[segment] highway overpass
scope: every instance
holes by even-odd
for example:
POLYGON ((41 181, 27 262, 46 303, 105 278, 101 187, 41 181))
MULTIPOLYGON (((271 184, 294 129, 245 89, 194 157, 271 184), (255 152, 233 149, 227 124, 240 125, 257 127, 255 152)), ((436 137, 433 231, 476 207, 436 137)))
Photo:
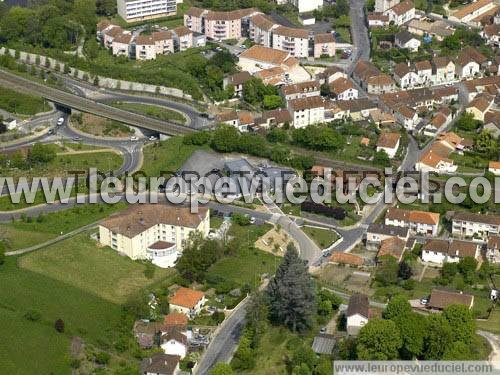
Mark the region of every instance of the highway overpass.
POLYGON ((188 127, 169 122, 156 119, 135 113, 116 108, 57 89, 32 81, 1 69, 0 70, 0 85, 23 91, 29 93, 33 93, 57 104, 83 112, 92 114, 134 126, 150 130, 169 135, 182 135, 194 132, 197 130, 188 127))

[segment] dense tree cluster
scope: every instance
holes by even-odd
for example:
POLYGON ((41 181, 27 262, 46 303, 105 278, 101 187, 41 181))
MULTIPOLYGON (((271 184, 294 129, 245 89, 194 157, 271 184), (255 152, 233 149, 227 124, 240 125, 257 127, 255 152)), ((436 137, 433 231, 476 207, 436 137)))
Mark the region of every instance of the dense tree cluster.
POLYGON ((41 165, 50 163, 56 156, 56 152, 54 148, 49 145, 46 145, 37 143, 28 151, 27 156, 20 152, 16 152, 12 154, 4 154, 0 155, 0 167, 7 168, 15 168, 25 170, 29 169, 37 165, 41 165))
POLYGON ((33 45, 40 45, 44 47, 63 49, 67 49, 70 45, 76 44, 80 38, 86 35, 91 35, 95 32, 96 20, 96 1, 82 0, 69 1, 63 0, 51 0, 32 8, 12 7, 0 18, 0 42, 21 42, 33 45))
POLYGON ((343 343, 339 354, 342 358, 370 360, 416 359, 435 360, 449 360, 474 359, 475 353, 475 324, 472 314, 465 305, 450 305, 440 314, 421 315, 413 311, 405 296, 397 295, 391 299, 383 313, 382 319, 371 319, 361 330, 355 343, 343 343))
POLYGON ((253 77, 245 82, 243 86, 243 100, 252 105, 256 106, 262 103, 264 109, 273 109, 281 107, 283 104, 282 98, 279 94, 277 87, 272 85, 268 85, 264 84, 262 80, 258 78, 253 77))

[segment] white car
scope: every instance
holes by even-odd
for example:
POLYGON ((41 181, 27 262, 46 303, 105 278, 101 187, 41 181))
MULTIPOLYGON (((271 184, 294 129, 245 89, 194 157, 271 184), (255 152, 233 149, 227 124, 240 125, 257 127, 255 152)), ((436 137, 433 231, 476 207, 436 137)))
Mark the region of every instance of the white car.
POLYGON ((59 117, 61 118, 58 118, 57 123, 58 126, 64 125, 63 124, 65 120, 63 117, 59 117))
POLYGON ((156 141, 157 139, 158 138, 154 136, 150 136, 149 139, 151 141, 156 141))
POLYGON ((130 137, 130 141, 137 141, 138 139, 139 138, 135 136, 131 136, 133 137, 130 137))

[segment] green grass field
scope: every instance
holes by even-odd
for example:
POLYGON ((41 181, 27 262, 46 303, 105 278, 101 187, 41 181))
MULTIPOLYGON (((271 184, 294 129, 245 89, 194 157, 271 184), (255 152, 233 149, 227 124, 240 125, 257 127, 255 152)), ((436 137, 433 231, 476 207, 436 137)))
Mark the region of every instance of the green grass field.
POLYGON ((156 269, 152 279, 147 279, 144 274, 146 266, 142 264, 120 256, 110 248, 99 248, 96 242, 89 238, 88 233, 79 235, 73 238, 53 245, 45 249, 34 252, 20 258, 19 265, 23 268, 52 278, 113 303, 119 304, 123 303, 132 295, 139 292, 144 286, 167 278, 173 274, 173 269, 156 269))
POLYGON ((240 287, 246 284, 253 288, 258 287, 260 283, 260 276, 265 273, 273 275, 280 262, 280 258, 260 250, 254 249, 253 245, 257 239, 272 229, 270 224, 258 225, 240 226, 233 223, 229 230, 228 235, 232 237, 237 238, 241 246, 235 255, 222 258, 209 269, 208 274, 232 281, 240 287))
POLYGON ((50 107, 45 100, 38 96, 25 94, 2 86, 0 90, 0 108, 12 113, 23 115, 31 116, 41 112, 45 112, 50 110, 50 107))
POLYGON ((186 119, 180 112, 162 107, 158 106, 138 103, 126 103, 118 102, 112 104, 114 107, 134 112, 141 114, 159 119, 165 121, 169 121, 180 124, 186 124, 186 119))
POLYGON ((496 307, 491 313, 488 320, 480 320, 476 321, 477 327, 480 329, 492 332, 498 334, 500 334, 500 308, 496 307))
POLYGON ((304 226, 302 229, 319 247, 323 249, 328 247, 336 241, 338 240, 338 236, 335 231, 330 230, 310 227, 304 226))
POLYGON ((61 211, 50 213, 28 220, 21 220, 6 224, 0 224, 0 238, 6 239, 7 249, 12 250, 26 248, 51 239, 63 233, 64 234, 83 226, 90 224, 106 217, 112 213, 124 208, 125 203, 120 203, 115 205, 99 204, 85 205, 81 205, 61 211))
POLYGON ((144 148, 143 166, 142 171, 146 173, 147 176, 159 176, 161 171, 177 171, 189 158, 195 151, 203 148, 202 146, 184 145, 182 137, 173 137, 165 141, 154 144, 144 148))

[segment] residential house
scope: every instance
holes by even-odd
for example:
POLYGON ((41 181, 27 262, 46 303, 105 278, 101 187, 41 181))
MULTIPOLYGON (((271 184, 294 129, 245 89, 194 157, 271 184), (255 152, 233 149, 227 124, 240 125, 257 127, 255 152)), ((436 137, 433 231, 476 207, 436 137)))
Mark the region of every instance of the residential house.
POLYGON ((384 256, 391 256, 396 259, 397 262, 400 263, 402 259, 406 246, 406 241, 401 239, 397 237, 390 237, 381 241, 380 248, 377 254, 377 258, 379 259, 384 256))
POLYGON ((317 80, 321 83, 319 84, 323 84, 327 83, 328 84, 338 79, 339 78, 346 78, 348 77, 344 70, 343 69, 336 66, 330 66, 320 73, 316 75, 316 80, 317 80))
POLYGON ((400 3, 400 0, 376 0, 375 3, 375 12, 380 13, 382 13, 400 3))
POLYGON ((447 83, 451 82, 455 80, 455 65, 453 61, 447 57, 434 57, 431 62, 432 66, 432 83, 436 85, 438 84, 447 83))
POLYGON ((117 0, 117 12, 121 18, 127 22, 137 22, 175 15, 177 11, 177 0, 117 0))
POLYGON ((368 226, 366 237, 366 246, 371 248, 379 246, 382 241, 392 237, 396 237, 401 239, 407 242, 409 235, 409 230, 407 227, 391 226, 380 223, 373 223, 368 226))
POLYGON ((329 261, 331 263, 341 265, 339 264, 357 267, 362 266, 364 263, 364 259, 356 255, 348 253, 340 252, 334 252, 330 258, 329 261))
POLYGON ((487 243, 486 257, 490 263, 500 263, 500 236, 496 235, 491 235, 493 236, 490 236, 487 243))
POLYGON ((435 236, 438 234, 439 228, 439 221, 440 215, 437 213, 403 209, 397 208, 389 208, 386 213, 385 218, 385 225, 398 226, 408 228, 413 233, 435 236))
POLYGON ((222 123, 236 127, 240 132, 247 132, 251 126, 255 124, 254 118, 251 112, 245 111, 236 111, 232 110, 234 111, 229 111, 221 113, 217 115, 217 122, 222 123))
POLYGON ((353 100, 358 98, 358 90, 350 80, 346 78, 338 78, 337 80, 333 81, 329 84, 330 94, 335 100, 353 100))
POLYGON ((225 78, 224 77, 224 81, 223 85, 225 90, 228 86, 233 86, 234 88, 234 92, 236 96, 241 97, 243 96, 243 87, 244 83, 251 79, 251 77, 252 77, 250 73, 246 71, 242 71, 225 78))
POLYGON ((152 60, 156 58, 156 52, 155 43, 153 39, 152 35, 138 35, 135 40, 136 47, 135 50, 136 53, 135 58, 138 60, 152 60))
POLYGON ((336 342, 336 337, 333 335, 320 333, 314 337, 312 345, 312 350, 317 354, 331 355, 335 346, 336 342))
POLYGON ((370 28, 375 27, 383 27, 389 25, 389 16, 381 13, 374 12, 372 13, 368 13, 367 17, 368 21, 368 25, 370 28))
POLYGON ((310 97, 296 99, 288 101, 288 107, 293 118, 293 126, 296 128, 302 128, 314 124, 323 123, 325 120, 325 103, 322 97, 314 96, 310 97))
POLYGON ((432 76, 432 66, 430 62, 426 60, 422 61, 419 61, 415 63, 415 69, 417 76, 418 74, 419 84, 422 85, 429 85, 431 84, 432 76))
POLYGON ((202 292, 187 288, 181 287, 173 296, 169 298, 169 307, 171 312, 177 312, 182 313, 192 318, 199 314, 202 308, 206 302, 205 294, 202 292))
POLYGON ((380 73, 380 71, 371 63, 365 60, 359 60, 356 65, 352 74, 353 78, 361 87, 366 89, 369 94, 381 94, 394 91, 396 87, 395 83, 392 78, 385 74, 380 73))
POLYGON ((141 375, 177 375, 181 373, 180 367, 179 366, 181 357, 174 355, 168 355, 164 353, 155 353, 149 358, 144 359, 141 363, 141 375))
POLYGON ((471 21, 481 15, 487 12, 496 6, 494 0, 476 0, 478 1, 472 2, 465 6, 460 8, 451 14, 449 18, 451 20, 459 22, 467 23, 471 21))
POLYGON ((182 359, 187 355, 188 349, 188 338, 185 332, 183 332, 176 330, 172 330, 161 336, 161 342, 160 346, 163 350, 165 354, 170 355, 178 356, 182 359))
POLYGON ((156 55, 168 54, 169 53, 174 53, 174 39, 172 31, 158 31, 151 34, 153 38, 155 47, 156 55))
POLYGON ((393 22, 394 24, 399 26, 415 18, 415 6, 411 0, 406 0, 402 2, 383 12, 383 14, 389 16, 389 22, 393 22))
POLYGON ((369 117, 371 112, 377 109, 377 104, 373 101, 367 98, 360 98, 356 99, 347 101, 337 101, 333 104, 335 104, 342 115, 341 117, 344 118, 350 117, 354 122, 365 120, 369 117))
POLYGON ((309 55, 309 31, 304 29, 292 28, 287 27, 283 26, 279 26, 273 30, 273 48, 279 50, 287 52, 292 56, 300 58, 307 58, 309 55))
POLYGON ((354 336, 358 335, 361 328, 367 324, 369 319, 369 303, 368 296, 360 293, 356 293, 351 295, 349 299, 348 307, 346 312, 347 324, 347 331, 348 335, 354 336))
POLYGON ((99 240, 102 245, 108 246, 120 253, 124 254, 133 259, 149 259, 155 264, 163 268, 173 266, 184 246, 184 242, 192 232, 199 231, 203 236, 207 236, 210 228, 210 217, 208 208, 200 207, 198 213, 191 213, 189 207, 173 206, 165 204, 144 204, 140 205, 132 205, 120 212, 113 215, 99 223, 99 240))
POLYGON ((452 119, 452 113, 448 108, 444 107, 437 111, 431 119, 430 123, 425 126, 424 131, 424 135, 435 137, 437 133, 445 127, 450 123, 452 119))
POLYGON ((208 11, 204 16, 205 35, 210 39, 215 40, 238 39, 242 37, 242 19, 243 13, 239 10, 225 12, 221 11, 208 11))
POLYGON ((499 139, 500 137, 500 111, 494 110, 489 110, 485 115, 483 129, 491 133, 495 139, 499 139))
POLYGON ((395 65, 393 70, 394 74, 394 78, 397 83, 400 87, 404 89, 409 88, 413 88, 419 84, 419 77, 411 68, 407 63, 399 63, 395 65))
POLYGON ((475 120, 484 121, 485 116, 487 112, 491 109, 494 103, 495 97, 485 93, 483 93, 478 95, 471 101, 466 109, 466 112, 472 114, 475 120))
POLYGON ((257 14, 250 18, 250 26, 249 35, 250 39, 256 43, 264 46, 272 49, 273 44, 272 31, 279 25, 273 21, 270 17, 262 14, 257 14))
POLYGON ((382 132, 379 137, 376 150, 377 152, 384 151, 386 152, 390 159, 394 158, 399 148, 401 135, 399 133, 387 132, 382 132))
POLYGON ((7 118, 2 121, 3 125, 8 129, 6 130, 14 130, 17 126, 17 120, 13 118, 9 117, 10 118, 7 118))
POLYGON ((287 2, 297 8, 299 13, 303 13, 312 12, 315 10, 320 9, 323 5, 323 1, 321 0, 277 0, 278 4, 282 3, 287 2))
POLYGON ((493 24, 491 25, 486 25, 480 33, 481 37, 485 40, 487 45, 498 48, 500 47, 500 24, 493 24))
POLYGON ((479 244, 473 242, 463 241, 451 239, 447 240, 437 239, 428 239, 422 249, 422 254, 421 256, 423 261, 442 265, 447 262, 450 263, 456 263, 466 257, 472 257, 476 259, 480 256, 480 248, 479 244))
POLYGON ((448 146, 441 142, 435 142, 420 158, 416 164, 415 167, 416 170, 422 172, 433 172, 441 174, 442 173, 448 174, 456 172, 457 168, 453 160, 448 157, 451 152, 448 146))
POLYGON ((500 216, 482 214, 478 214, 467 212, 456 212, 453 217, 452 222, 452 234, 462 237, 472 237, 485 238, 491 235, 496 235, 500 234, 500 216))
POLYGON ((304 68, 300 66, 299 61, 287 52, 265 47, 259 45, 255 45, 245 51, 240 55, 238 64, 242 70, 246 70, 252 74, 268 69, 277 68, 281 68, 284 74, 284 79, 289 82, 295 83, 307 81, 311 80, 309 73, 304 68))
POLYGON ((187 331, 188 322, 188 318, 185 313, 175 312, 171 312, 164 317, 163 325, 161 329, 162 333, 167 333, 175 330, 181 332, 187 331))
POLYGON ((320 58, 324 56, 331 57, 335 55, 336 47, 335 41, 334 37, 332 33, 324 33, 320 34, 316 34, 314 37, 314 58, 320 58))
POLYGON ((498 161, 490 161, 488 167, 488 172, 489 172, 496 176, 500 176, 500 162, 498 161))
POLYGON ((409 50, 411 52, 416 52, 421 45, 421 41, 412 34, 406 30, 403 30, 395 34, 395 45, 400 48, 404 48, 409 50))
POLYGON ((152 349, 155 345, 155 340, 157 336, 161 334, 162 327, 160 322, 152 322, 141 320, 137 320, 134 324, 133 329, 133 333, 136 340, 139 345, 142 349, 152 349))
POLYGON ((473 47, 468 46, 460 51, 456 60, 456 75, 461 79, 471 79, 480 74, 480 70, 481 66, 487 63, 487 58, 479 52, 473 47))
POLYGON ((469 309, 473 308, 474 300, 474 296, 461 292, 457 292, 449 290, 437 289, 432 289, 430 297, 427 307, 434 310, 443 310, 451 305, 458 304, 465 305, 469 309))
POLYGON ((394 112, 396 119, 399 123, 403 125, 403 127, 409 131, 411 131, 415 129, 419 121, 418 113, 414 110, 406 105, 398 106, 394 112))
POLYGON ((276 109, 268 111, 262 113, 262 117, 260 119, 256 120, 257 124, 264 128, 275 127, 275 126, 280 127, 284 126, 286 124, 293 125, 293 118, 288 110, 281 108, 276 109))
POLYGON ((453 26, 447 24, 444 20, 426 19, 413 19, 406 25, 409 32, 421 36, 429 36, 435 39, 440 42, 444 40, 444 38, 453 34, 454 30, 453 26))
POLYGON ((320 86, 319 82, 315 81, 309 81, 305 82, 283 86, 281 89, 281 93, 285 100, 288 101, 301 98, 314 97, 320 96, 320 86))

